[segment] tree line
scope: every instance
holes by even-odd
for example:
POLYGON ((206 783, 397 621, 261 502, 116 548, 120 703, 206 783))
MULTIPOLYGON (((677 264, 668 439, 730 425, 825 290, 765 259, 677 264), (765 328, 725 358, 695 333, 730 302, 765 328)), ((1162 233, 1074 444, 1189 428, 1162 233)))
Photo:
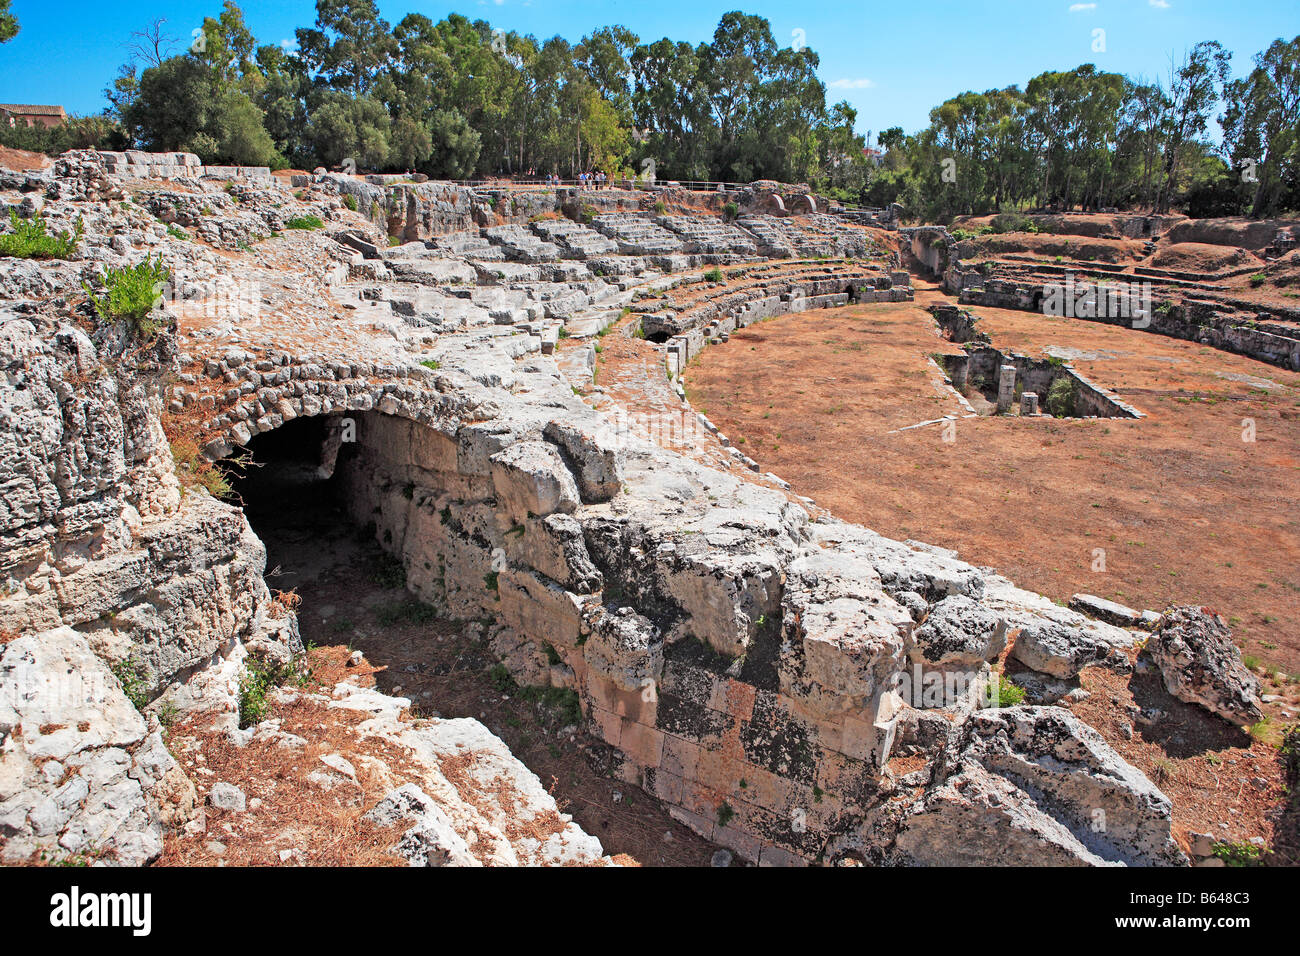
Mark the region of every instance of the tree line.
POLYGON ((315 25, 297 30, 294 49, 256 42, 237 4, 227 0, 219 16, 206 19, 188 49, 169 56, 160 23, 142 33, 137 55, 107 89, 111 112, 130 140, 147 149, 188 149, 219 162, 310 168, 352 160, 360 168, 382 171, 410 170, 445 179, 493 174, 574 176, 584 170, 696 180, 811 182, 855 197, 866 184, 865 139, 854 131, 856 112, 845 102, 828 107, 814 50, 779 48, 766 19, 737 12, 724 14, 711 41, 694 46, 665 39, 646 44, 622 26, 599 28, 574 45, 558 36, 542 41, 453 14, 438 22, 415 12, 390 26, 371 0, 317 0, 315 25))
POLYGON ((1160 81, 1136 80, 1086 64, 1069 71, 1042 73, 1021 87, 959 94, 930 111, 929 126, 911 136, 896 126, 881 133, 878 141, 886 150, 882 166, 863 193, 866 203, 881 205, 895 201, 926 222, 1028 207, 1093 210, 1115 207, 1165 213, 1176 206, 1197 217, 1248 213, 1259 218, 1300 209, 1300 36, 1288 42, 1280 38, 1253 58, 1253 67, 1246 75, 1232 78, 1228 53, 1216 40, 1196 44, 1160 81), (1223 134, 1220 143, 1210 141, 1211 121, 1216 118, 1223 134))
POLYGON ((228 0, 183 42, 168 36, 162 19, 133 35, 132 56, 105 91, 110 105, 103 116, 78 118, 54 130, 0 129, 0 144, 55 152, 75 146, 193 151, 209 162, 306 168, 354 163, 358 169, 423 172, 431 177, 460 179, 498 174, 572 177, 585 170, 663 179, 803 182, 838 199, 878 206, 899 202, 912 220, 945 221, 954 216, 1031 208, 1184 210, 1193 215, 1273 215, 1300 208, 1300 38, 1274 41, 1242 76, 1232 77, 1228 52, 1215 40, 1197 44, 1159 80, 1134 79, 1089 65, 1037 75, 1023 86, 957 95, 931 110, 927 127, 911 135, 896 126, 878 135, 884 156, 869 155, 848 102, 828 105, 813 49, 779 47, 765 18, 734 11, 723 15, 710 42, 695 45, 666 38, 647 43, 622 26, 599 28, 573 44, 558 36, 542 41, 453 14, 438 22, 415 12, 390 25, 372 0, 317 0, 315 24, 295 30, 296 44, 258 44, 234 0, 228 0), (1216 119, 1222 141, 1209 138, 1216 119))

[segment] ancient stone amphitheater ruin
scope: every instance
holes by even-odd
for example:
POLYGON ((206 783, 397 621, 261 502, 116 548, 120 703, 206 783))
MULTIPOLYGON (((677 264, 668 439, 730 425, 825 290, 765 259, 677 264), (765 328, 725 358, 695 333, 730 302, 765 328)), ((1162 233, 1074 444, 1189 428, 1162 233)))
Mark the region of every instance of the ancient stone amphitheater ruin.
MULTIPOLYGON (((371 861, 480 865, 627 862, 600 832, 585 832, 567 806, 471 711, 442 717, 440 702, 403 695, 450 633, 466 635, 501 695, 581 708, 547 738, 553 754, 579 748, 611 780, 738 861, 761 863, 1181 865, 1207 853, 1174 829, 1172 800, 1065 705, 999 705, 998 670, 1008 651, 1047 682, 1072 679, 1086 666, 1130 670, 1144 645, 1178 696, 1241 726, 1259 718, 1258 687, 1213 619, 1186 609, 1159 616, 1099 602, 1062 606, 945 550, 840 521, 761 468, 686 401, 681 374, 702 350, 761 320, 807 310, 909 302, 924 265, 969 303, 1029 297, 1029 278, 962 266, 979 258, 943 230, 899 230, 886 214, 852 213, 796 187, 762 184, 716 192, 491 188, 323 173, 274 178, 266 170, 206 167, 190 154, 70 152, 45 169, 0 170, 0 205, 86 235, 70 260, 0 259, 0 486, 0 853, 6 863, 78 857, 128 864, 214 859, 279 798, 247 774, 305 782, 374 855, 321 856, 308 830, 257 831, 272 862, 371 861), (350 647, 309 671, 298 616, 326 614, 278 584, 253 511, 274 515, 323 490, 406 590, 406 674, 350 647), (86 290, 106 268, 137 263, 158 256, 171 275, 150 329, 95 321, 86 290), (601 352, 615 340, 644 359, 636 374, 605 379, 601 352), (277 685, 252 707, 250 685, 273 673, 277 685)), ((1243 329, 1224 316, 1208 322, 1210 344, 1300 367, 1296 327, 1279 321, 1243 329)), ((333 620, 365 616, 361 571, 328 594, 333 620)), ((954 377, 1016 365, 969 349, 954 377)), ((1189 305, 1158 319, 1205 328, 1211 305, 1189 305)), ((335 532, 321 525, 296 539, 306 556, 335 532)))

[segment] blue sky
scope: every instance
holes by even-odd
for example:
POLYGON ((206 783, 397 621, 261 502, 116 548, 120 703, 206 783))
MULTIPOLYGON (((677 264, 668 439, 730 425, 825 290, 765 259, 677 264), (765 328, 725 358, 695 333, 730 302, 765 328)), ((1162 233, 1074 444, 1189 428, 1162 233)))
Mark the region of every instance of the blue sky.
MULTIPOLYGON (((955 93, 1024 83, 1036 73, 1094 62, 1102 69, 1151 78, 1167 74, 1170 60, 1201 39, 1217 39, 1235 54, 1234 71, 1247 71, 1251 56, 1276 38, 1300 34, 1300 12, 1296 0, 1125 0, 886 0, 757 0, 721 2, 706 0, 458 0, 451 2, 379 1, 381 14, 393 23, 412 10, 438 20, 452 11, 542 39, 558 34, 574 41, 597 26, 622 23, 646 41, 666 36, 695 43, 709 39, 722 13, 736 8, 768 17, 777 41, 788 46, 798 37, 821 55, 821 76, 828 86, 828 101, 846 99, 859 110, 859 131, 877 131, 897 124, 912 132, 926 124, 929 109, 955 93), (1104 30, 1104 52, 1094 52, 1095 30, 1104 30)), ((101 92, 126 57, 130 33, 163 16, 170 34, 186 38, 205 16, 219 13, 221 0, 70 0, 14 0, 13 10, 23 26, 18 38, 0 47, 0 102, 60 103, 75 113, 97 112, 106 105, 101 92)), ((314 0, 248 0, 240 5, 260 43, 292 39, 294 28, 314 22, 314 0)))

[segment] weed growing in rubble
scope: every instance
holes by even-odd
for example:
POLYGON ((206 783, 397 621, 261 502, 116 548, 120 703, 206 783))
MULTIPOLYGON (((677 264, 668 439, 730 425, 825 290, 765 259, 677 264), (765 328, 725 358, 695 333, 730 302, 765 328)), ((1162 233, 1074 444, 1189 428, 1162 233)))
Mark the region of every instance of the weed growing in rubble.
POLYGON ((1024 689, 1006 679, 1001 675, 995 675, 996 679, 987 684, 986 705, 993 708, 1004 708, 1018 706, 1024 702, 1026 694, 1024 689))
POLYGON ((1215 857, 1223 861, 1226 866, 1233 867, 1252 867, 1262 865, 1265 852, 1264 848, 1244 841, 1238 842, 1221 842, 1214 845, 1212 851, 1215 857))
POLYGON ((97 295, 91 285, 83 282, 83 287, 97 316, 107 322, 126 321, 137 338, 150 339, 158 330, 158 323, 149 318, 159 301, 161 287, 170 281, 171 275, 159 256, 156 260, 148 258, 134 266, 108 269, 99 282, 103 292, 97 295))
POLYGON ((1278 747, 1282 745, 1286 728, 1282 727, 1270 716, 1265 716, 1259 721, 1249 727, 1248 732, 1252 738, 1269 746, 1278 747))
POLYGON ((357 201, 355 196, 351 194, 346 194, 343 200, 345 206, 350 210, 355 212, 358 207, 357 201))
POLYGON ((494 687, 499 691, 503 693, 512 692, 517 689, 517 685, 504 664, 496 663, 489 671, 489 677, 494 687))
POLYGON ((440 368, 440 362, 437 360, 423 360, 420 364, 428 369, 436 371, 440 368))
POLYGON ((167 235, 173 238, 183 241, 189 241, 191 237, 183 230, 174 225, 167 225, 167 235))
POLYGON ((188 488, 200 487, 216 498, 226 497, 232 492, 232 488, 224 471, 202 456, 196 442, 184 436, 170 440, 170 447, 176 467, 176 473, 183 487, 188 488))
POLYGON ((406 570, 401 561, 386 554, 382 554, 375 561, 370 572, 370 580, 375 586, 388 590, 396 590, 406 587, 406 570))
POLYGON ((388 627, 406 624, 429 624, 437 619, 437 613, 435 609, 428 605, 416 600, 389 603, 380 607, 376 611, 376 618, 381 625, 388 627))
POLYGON ((317 216, 313 214, 309 215, 295 217, 288 220, 285 225, 287 229, 304 230, 312 230, 324 228, 324 222, 317 216))
POLYGON ((18 258, 41 259, 67 259, 71 257, 84 234, 84 227, 80 216, 76 221, 74 233, 70 234, 64 229, 56 237, 46 233, 46 220, 39 216, 29 220, 21 219, 16 210, 11 209, 9 215, 11 232, 0 235, 0 255, 18 258))
POLYGON ((717 814, 717 821, 719 825, 726 826, 735 815, 734 809, 728 803, 724 802, 718 807, 717 814))
POLYGON ((111 665, 110 670, 119 681, 126 697, 137 710, 141 710, 148 702, 147 685, 141 664, 126 658, 111 665))
POLYGON ((269 708, 267 693, 275 685, 274 674, 262 664, 250 663, 240 683, 239 696, 239 724, 242 729, 260 722, 265 716, 269 708))
POLYGON ((541 705, 553 712, 561 724, 579 724, 583 721, 580 700, 575 690, 553 687, 528 687, 522 689, 521 696, 527 701, 541 705))
POLYGON ((1077 397, 1076 388, 1074 380, 1068 377, 1061 377, 1054 380, 1049 388, 1046 400, 1046 406, 1049 413, 1058 418, 1068 417, 1074 413, 1077 397))
POLYGON ((706 281, 713 282, 721 282, 723 279, 723 275, 720 269, 716 265, 714 267, 704 272, 703 276, 706 281))
POLYGON ((1267 281, 1267 277, 1265 273, 1262 272, 1251 275, 1249 280, 1252 287, 1257 288, 1261 286, 1267 281))

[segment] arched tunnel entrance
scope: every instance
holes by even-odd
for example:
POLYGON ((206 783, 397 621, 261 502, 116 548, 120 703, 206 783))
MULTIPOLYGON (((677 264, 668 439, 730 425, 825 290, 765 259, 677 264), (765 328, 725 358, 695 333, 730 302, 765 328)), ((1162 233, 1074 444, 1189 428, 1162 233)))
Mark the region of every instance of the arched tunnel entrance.
POLYGON ((413 717, 475 718, 500 737, 586 831, 598 837, 608 854, 627 853, 644 865, 706 865, 717 848, 671 818, 658 802, 638 788, 607 775, 612 762, 606 745, 586 733, 576 694, 533 690, 515 685, 492 651, 490 607, 481 613, 452 587, 437 587, 441 543, 433 529, 443 523, 449 497, 461 489, 430 487, 430 471, 410 466, 379 474, 374 461, 399 462, 445 454, 447 439, 413 422, 376 412, 298 418, 254 437, 230 465, 232 494, 267 549, 266 583, 273 593, 291 594, 311 673, 306 686, 328 695, 335 682, 370 675, 381 692, 410 699, 413 717), (394 518, 403 503, 409 512, 429 512, 435 517, 427 524, 394 518), (361 666, 347 664, 357 650, 364 656, 361 666))

